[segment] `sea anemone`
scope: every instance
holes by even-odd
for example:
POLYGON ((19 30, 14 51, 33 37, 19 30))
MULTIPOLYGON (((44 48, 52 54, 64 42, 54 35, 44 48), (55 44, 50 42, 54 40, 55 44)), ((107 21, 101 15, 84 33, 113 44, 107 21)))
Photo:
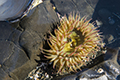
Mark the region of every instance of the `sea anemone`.
POLYGON ((50 59, 50 62, 53 62, 53 68, 56 68, 58 71, 58 73, 61 72, 65 71, 70 72, 74 72, 81 68, 81 67, 86 65, 89 62, 96 57, 98 51, 100 51, 102 47, 103 49, 104 43, 103 44, 101 36, 98 29, 97 31, 97 28, 99 27, 95 27, 93 23, 89 23, 90 21, 91 20, 86 20, 86 17, 80 18, 80 16, 79 14, 73 15, 75 14, 70 14, 67 19, 66 15, 60 22, 60 26, 56 27, 59 29, 55 29, 54 32, 55 34, 50 33, 50 36, 48 40, 47 41, 51 49, 49 50, 44 49, 44 51, 46 51, 47 52, 45 56, 48 59, 50 59))

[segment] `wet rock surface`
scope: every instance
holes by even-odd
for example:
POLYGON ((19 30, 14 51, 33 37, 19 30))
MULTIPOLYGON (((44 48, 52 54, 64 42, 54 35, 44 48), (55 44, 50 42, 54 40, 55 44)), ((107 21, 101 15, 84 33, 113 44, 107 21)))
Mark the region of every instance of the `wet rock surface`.
POLYGON ((119 54, 119 49, 114 50, 112 49, 108 49, 108 51, 104 57, 105 61, 104 61, 101 63, 89 69, 82 72, 79 72, 73 75, 68 76, 61 79, 59 80, 71 80, 69 79, 73 80, 119 80, 119 78, 117 79, 117 76, 120 75, 120 67, 118 63, 117 62, 117 58, 119 54), (78 76, 76 77, 72 77, 71 79, 71 76, 78 76), (109 57, 110 58, 107 57, 108 55, 109 57))
POLYGON ((58 18, 52 7, 52 6, 50 3, 50 1, 46 1, 40 5, 38 5, 35 9, 34 11, 34 8, 31 15, 30 13, 28 18, 28 16, 23 19, 19 22, 17 23, 11 24, 7 22, 0 22, 0 58, 0 79, 3 80, 24 80, 24 79, 31 70, 36 67, 38 63, 36 62, 40 60, 40 57, 37 56, 40 54, 40 50, 39 50, 42 40, 48 31, 49 30, 53 29, 52 28, 53 23, 57 23, 58 22, 58 18))
MULTIPOLYGON (((116 2, 112 0, 107 1, 103 0, 51 0, 51 4, 49 0, 45 0, 42 4, 39 5, 31 11, 29 15, 25 17, 19 22, 15 25, 14 26, 7 22, 0 22, 0 72, 0 79, 3 80, 23 80, 28 74, 31 71, 36 67, 38 63, 35 61, 39 61, 41 60, 39 56, 37 56, 41 53, 39 49, 45 35, 54 28, 53 25, 54 24, 56 25, 57 22, 59 22, 56 12, 63 16, 64 14, 69 15, 70 12, 79 12, 81 16, 82 17, 86 15, 88 16, 88 19, 93 18, 93 21, 98 20, 103 24, 98 26, 100 26, 101 33, 102 31, 103 33, 105 42, 107 47, 115 48, 120 47, 120 34, 120 29, 119 25, 120 26, 119 22, 120 22, 119 0, 116 0, 116 2), (52 5, 55 6, 55 12, 52 6, 52 5)), ((95 66, 96 67, 91 68, 88 70, 84 70, 75 74, 68 75, 55 77, 54 80, 74 80, 93 79, 97 80, 101 79, 105 80, 104 79, 108 80, 110 78, 115 79, 119 80, 120 79, 119 75, 117 78, 117 76, 119 73, 119 69, 118 65, 114 60, 116 60, 116 58, 113 54, 117 54, 118 53, 112 52, 114 53, 109 53, 107 54, 112 54, 111 56, 113 56, 111 60, 111 57, 109 60, 105 59, 102 63, 95 66), (107 62, 111 62, 112 59, 114 62, 110 63, 113 67, 108 66, 110 70, 111 71, 105 70, 104 70, 106 67, 102 65, 107 65, 107 62), (110 74, 106 75, 105 73, 109 73, 114 73, 116 69, 118 69, 118 74, 116 75, 110 74), (100 72, 101 71, 105 71, 100 73, 96 72, 101 68, 100 72), (117 64, 117 68, 116 65, 116 63, 117 64)), ((117 60, 118 63, 120 63, 120 59, 119 58, 120 54, 118 54, 117 60)), ((49 80, 52 78, 50 77, 45 80, 49 80)), ((44 77, 48 76, 46 74, 44 77)), ((46 73, 44 72, 43 76, 46 73)))

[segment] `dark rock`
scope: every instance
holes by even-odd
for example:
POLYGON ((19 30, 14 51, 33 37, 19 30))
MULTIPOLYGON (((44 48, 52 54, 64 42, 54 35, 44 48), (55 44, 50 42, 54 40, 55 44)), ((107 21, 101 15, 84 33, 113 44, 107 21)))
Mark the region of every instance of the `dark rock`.
POLYGON ((8 74, 0 67, 0 80, 12 80, 14 79, 10 78, 8 74))
POLYGON ((77 76, 75 75, 69 75, 71 76, 67 76, 59 80, 76 80, 77 76))
POLYGON ((0 17, 0 21, 2 21, 14 19, 21 17, 24 12, 25 12, 27 8, 30 4, 32 1, 33 0, 10 0, 12 1, 8 0, 4 1, 5 0, 1 0, 0 7, 0 12, 1 10, 0 17))
MULTIPOLYGON (((4 55, 5 53, 10 53, 10 55, 7 58, 5 58, 3 65, 7 67, 7 69, 9 69, 9 71, 13 71, 15 69, 26 63, 29 59, 26 56, 25 52, 20 47, 18 47, 14 43, 10 42, 7 41, 7 42, 1 42, 1 43, 5 43, 1 45, 6 45, 4 47, 6 47, 7 48, 1 49, 4 50, 4 55), (5 52, 5 50, 8 52, 5 52), (4 49, 5 49, 5 50, 4 49)), ((2 54, 3 54, 3 53, 2 54)))
POLYGON ((40 46, 43 39, 48 31, 49 31, 53 28, 53 24, 57 23, 59 20, 56 14, 53 9, 51 4, 49 0, 48 1, 44 1, 43 3, 39 5, 32 11, 31 10, 32 14, 28 14, 30 15, 26 17, 21 20, 20 24, 23 29, 24 27, 24 31, 20 37, 20 43, 21 47, 25 50, 29 58, 32 59, 39 60, 39 58, 40 57, 36 56, 40 54, 40 46))
POLYGON ((9 41, 0 41, 0 45, 3 45, 1 46, 0 47, 0 64, 2 64, 13 54, 11 53, 15 51, 12 51, 15 49, 13 47, 14 45, 15 44, 9 41))
POLYGON ((45 1, 39 5, 35 8, 33 13, 27 17, 23 19, 22 20, 20 23, 21 27, 25 29, 26 30, 31 30, 37 34, 42 38, 45 36, 42 36, 46 34, 46 32, 48 32, 53 26, 53 22, 54 24, 58 22, 59 20, 54 10, 53 9, 51 4, 49 0, 48 0, 46 1, 45 1))
MULTIPOLYGON (((9 41, 0 41, 0 45, 1 45, 5 46, 0 48, 1 50, 0 54, 1 52, 1 56, 5 56, 3 58, 2 64, 1 64, 3 69, 5 69, 3 70, 11 76, 11 78, 12 78, 15 80, 17 80, 18 76, 17 76, 18 72, 20 72, 19 68, 20 68, 26 64, 24 63, 27 63, 29 59, 27 57, 25 53, 20 47, 16 46, 13 42, 9 41), (13 75, 17 77, 16 78, 13 78, 11 75, 12 71, 13 73, 15 69, 16 70, 19 71, 13 75), (6 56, 7 55, 9 56, 6 56)), ((28 71, 25 72, 23 76, 22 69, 21 71, 21 77, 18 78, 22 78, 25 77, 25 74, 26 76, 28 71)))
POLYGON ((110 17, 112 15, 111 12, 106 9, 100 9, 98 12, 99 16, 103 18, 104 19, 108 19, 108 17, 110 17))
POLYGON ((120 74, 116 79, 116 80, 120 80, 120 74))
POLYGON ((99 0, 52 0, 52 2, 56 7, 57 11, 62 15, 68 14, 67 15, 71 12, 79 12, 81 17, 86 16, 88 16, 89 20, 91 18, 94 11, 96 5, 98 1, 99 0))
POLYGON ((0 71, 1 69, 0 74, 0 79, 3 80, 23 80, 32 69, 35 68, 35 67, 37 64, 34 59, 33 60, 31 56, 31 61, 28 57, 25 52, 19 45, 19 38, 22 32, 23 31, 20 31, 10 26, 10 24, 6 22, 0 22, 0 46, 1 44, 0 49, 0 71))
POLYGON ((40 58, 36 55, 40 54, 40 45, 44 36, 48 31, 52 29, 53 25, 53 23, 57 23, 59 21, 57 16, 52 7, 52 6, 49 1, 45 1, 44 3, 39 5, 39 6, 34 9, 33 8, 33 13, 28 16, 22 20, 21 20, 20 25, 20 27, 18 22, 16 26, 19 26, 19 28, 14 26, 15 27, 11 27, 11 26, 9 23, 5 22, 0 22, 0 45, 3 45, 1 46, 0 47, 0 64, 1 66, 0 71, 1 69, 0 75, 0 79, 7 80, 11 79, 16 80, 23 80, 32 69, 36 67, 38 63, 34 60, 40 60, 40 58), (21 26, 21 31, 20 29, 21 26), (24 32, 23 30, 24 28, 24 32))
POLYGON ((7 58, 8 57, 12 54, 9 52, 12 52, 12 47, 14 44, 12 42, 8 41, 10 36, 13 32, 14 31, 16 30, 10 26, 9 23, 5 22, 0 22, 0 45, 3 45, 1 46, 0 47, 0 64, 2 64, 7 58))
POLYGON ((15 29, 10 35, 8 41, 11 41, 18 46, 19 46, 19 39, 22 32, 22 31, 15 29))
POLYGON ((11 27, 9 23, 5 22, 0 22, 0 40, 8 40, 8 39, 11 34, 15 29, 11 27))
POLYGON ((20 47, 16 46, 13 42, 9 41, 0 41, 0 45, 3 45, 1 46, 0 47, 0 59, 1 69, 5 71, 4 72, 7 74, 2 74, 2 76, 0 76, 2 79, 2 77, 7 78, 8 76, 8 78, 10 77, 15 80, 22 79, 24 79, 25 75, 26 77, 28 73, 32 68, 33 70, 34 63, 31 62, 33 61, 30 61, 25 53, 20 47), (16 77, 13 77, 14 76, 16 77))
POLYGON ((116 22, 110 17, 112 17, 112 13, 106 9, 100 9, 98 12, 98 13, 102 20, 104 24, 114 24, 116 22))
POLYGON ((117 76, 120 75, 120 66, 117 62, 117 57, 119 53, 119 49, 114 50, 116 49, 107 49, 108 51, 104 57, 105 59, 106 60, 101 63, 95 66, 94 67, 87 70, 82 73, 78 74, 77 73, 79 80, 85 80, 83 79, 87 80, 91 79, 94 80, 116 80, 117 76))
POLYGON ((15 69, 12 71, 11 70, 10 76, 15 80, 24 80, 24 79, 28 74, 31 70, 35 68, 34 66, 37 64, 33 62, 35 61, 30 60, 28 61, 20 67, 15 69))
POLYGON ((41 37, 36 33, 35 32, 31 30, 32 31, 29 30, 28 32, 27 30, 23 32, 20 37, 20 44, 25 51, 29 59, 34 59, 39 60, 40 59, 37 55, 41 54, 40 53, 40 50, 39 50, 41 46, 40 46, 42 41, 41 37))

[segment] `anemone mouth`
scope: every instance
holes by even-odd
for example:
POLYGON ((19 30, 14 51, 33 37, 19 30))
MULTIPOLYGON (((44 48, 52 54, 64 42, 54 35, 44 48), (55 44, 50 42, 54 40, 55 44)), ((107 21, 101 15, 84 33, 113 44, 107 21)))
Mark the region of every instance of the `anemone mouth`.
POLYGON ((100 33, 99 35, 99 30, 97 30, 97 26, 96 28, 92 23, 88 23, 91 21, 89 20, 86 21, 86 18, 84 17, 80 19, 80 16, 78 15, 75 17, 71 15, 70 14, 68 20, 66 16, 61 22, 60 21, 61 25, 57 27, 59 28, 54 30, 55 35, 54 35, 50 33, 51 37, 48 39, 48 43, 51 49, 49 50, 43 50, 49 53, 46 53, 47 56, 45 57, 48 59, 50 59, 50 62, 53 62, 53 69, 55 66, 58 71, 58 74, 61 70, 61 72, 65 71, 72 72, 70 71, 74 72, 81 67, 87 64, 87 62, 89 62, 94 58, 92 57, 97 55, 96 52, 101 50, 99 49, 102 48, 104 46, 102 40, 100 33))
MULTIPOLYGON (((65 45, 64 49, 64 53, 68 52, 67 53, 69 54, 74 52, 75 48, 83 44, 84 42, 84 37, 86 36, 82 35, 82 32, 76 29, 72 29, 74 30, 70 32, 71 34, 66 38, 68 39, 65 38, 67 42, 65 45)), ((78 53, 78 51, 75 52, 78 53)))

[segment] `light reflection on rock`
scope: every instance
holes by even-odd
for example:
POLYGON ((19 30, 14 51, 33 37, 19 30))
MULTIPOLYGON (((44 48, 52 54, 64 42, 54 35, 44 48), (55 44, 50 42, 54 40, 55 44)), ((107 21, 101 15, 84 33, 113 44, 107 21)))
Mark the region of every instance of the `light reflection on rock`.
MULTIPOLYGON (((90 69, 83 72, 84 73, 79 73, 75 74, 75 75, 79 76, 75 78, 78 80, 118 80, 116 79, 120 74, 120 66, 117 62, 117 58, 119 53, 119 49, 116 50, 110 49, 109 50, 106 54, 105 57, 105 61, 104 61, 101 63, 97 65, 92 68, 90 68, 90 69), (108 59, 107 56, 109 55, 111 55, 108 59)), ((65 78, 67 77, 61 79, 62 80, 69 80, 65 78)), ((68 77, 70 76, 66 76, 68 77)))

